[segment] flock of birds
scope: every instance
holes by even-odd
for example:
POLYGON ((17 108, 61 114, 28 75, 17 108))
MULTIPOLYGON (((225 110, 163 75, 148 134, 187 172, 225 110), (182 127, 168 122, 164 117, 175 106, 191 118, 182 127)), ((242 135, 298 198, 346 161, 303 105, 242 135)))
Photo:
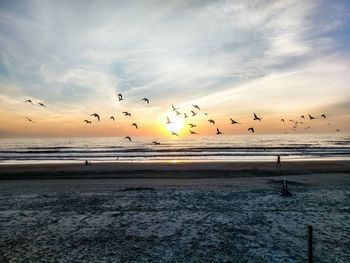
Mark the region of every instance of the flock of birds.
MULTIPOLYGON (((197 105, 192 105, 192 108, 189 113, 183 112, 184 113, 179 112, 180 108, 172 105, 172 111, 178 116, 183 116, 184 119, 195 117, 202 109, 197 105)), ((295 120, 289 119, 289 123, 290 122, 294 123, 292 128, 295 132, 297 127, 301 125, 305 125, 302 120, 306 119, 304 115, 300 115, 300 120, 295 120)), ((188 126, 190 127, 189 132, 192 135, 199 135, 196 131, 192 130, 197 127, 197 124, 189 123, 188 126)), ((263 118, 258 116, 256 113, 253 113, 253 121, 257 121, 261 122, 263 118)), ((99 113, 93 113, 89 116, 96 118, 98 122, 101 120, 99 113)), ((231 118, 230 119, 230 123, 233 125, 238 125, 243 124, 231 118)), ((127 111, 122 111, 123 115, 127 117, 131 117, 131 113, 127 111)), ((119 101, 123 101, 124 99, 123 95, 120 92, 117 96, 119 101)), ((166 124, 170 125, 174 123, 169 117, 167 117, 166 124)), ((318 118, 313 116, 308 113, 308 120, 314 120, 318 118)), ((211 119, 207 119, 208 123, 215 125, 216 124, 215 120, 211 119)), ((254 127, 249 127, 247 130, 248 132, 255 133, 254 127)), ((142 98, 141 100, 148 104, 151 102, 148 98, 142 98)), ((219 135, 223 134, 220 129, 216 127, 216 134, 219 135)), ((87 124, 92 124, 92 120, 85 119, 83 122, 87 124)), ((41 107, 47 107, 46 105, 40 102, 35 103, 41 107)), ((136 122, 130 125, 138 129, 140 129, 136 122)), ((34 105, 34 102, 29 99, 24 102, 34 105)), ((133 140, 129 135, 124 137, 131 142, 133 140)), ((25 117, 30 123, 35 123, 31 118, 25 117)), ((180 136, 176 132, 170 131, 173 136, 180 136)), ((115 117, 110 115, 109 119, 115 122, 115 117)), ((319 118, 326 119, 326 115, 322 114, 319 118)), ((159 145, 160 143, 154 140, 152 144, 159 145)), ((284 123, 285 119, 282 118, 280 121, 284 123)), ((204 112, 203 115, 208 116, 208 113, 204 112)), ((312 127, 308 126, 304 129, 309 129, 312 127)), ((340 129, 336 129, 337 132, 340 132, 340 129)), ((330 126, 330 123, 326 124, 330 126)))

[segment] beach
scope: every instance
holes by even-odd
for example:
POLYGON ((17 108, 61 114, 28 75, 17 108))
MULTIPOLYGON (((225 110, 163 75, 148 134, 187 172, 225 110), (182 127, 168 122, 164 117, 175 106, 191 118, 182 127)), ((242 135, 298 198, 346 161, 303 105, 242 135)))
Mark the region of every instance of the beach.
POLYGON ((282 168, 277 168, 273 162, 166 162, 144 163, 93 163, 87 167, 82 164, 50 164, 2 165, 0 171, 0 261, 5 262, 214 262, 305 262, 307 258, 307 226, 312 225, 314 229, 314 262, 350 262, 350 161, 295 161, 282 163, 282 168), (287 178, 291 198, 279 196, 282 178, 287 178))

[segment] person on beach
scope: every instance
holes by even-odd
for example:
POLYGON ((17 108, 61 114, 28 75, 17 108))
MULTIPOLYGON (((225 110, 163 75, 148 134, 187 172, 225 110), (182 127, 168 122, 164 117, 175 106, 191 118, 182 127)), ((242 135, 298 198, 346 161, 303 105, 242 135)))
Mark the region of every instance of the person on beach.
POLYGON ((87 159, 85 162, 86 167, 88 164, 89 166, 89 163, 87 159))
POLYGON ((277 161, 276 166, 282 167, 281 166, 281 160, 280 155, 277 155, 277 161))

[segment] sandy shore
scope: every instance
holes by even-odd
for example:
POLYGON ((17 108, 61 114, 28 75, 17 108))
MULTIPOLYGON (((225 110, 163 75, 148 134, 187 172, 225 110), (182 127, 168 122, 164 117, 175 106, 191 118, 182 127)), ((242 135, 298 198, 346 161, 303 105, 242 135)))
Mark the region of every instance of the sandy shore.
POLYGON ((349 162, 295 162, 284 164, 280 170, 271 163, 209 163, 143 164, 96 164, 86 167, 79 165, 50 165, 0 166, 0 262, 213 262, 306 262, 307 248, 307 225, 311 224, 314 228, 314 250, 315 262, 350 262, 350 183, 349 162), (293 197, 285 198, 278 195, 281 178, 287 178, 293 197))

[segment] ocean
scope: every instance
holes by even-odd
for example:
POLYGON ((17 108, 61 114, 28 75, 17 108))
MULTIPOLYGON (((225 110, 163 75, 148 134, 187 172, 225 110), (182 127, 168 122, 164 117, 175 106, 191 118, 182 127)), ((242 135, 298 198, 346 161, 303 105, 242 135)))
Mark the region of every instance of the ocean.
POLYGON ((279 153, 282 160, 350 160, 350 134, 322 134, 292 135, 288 134, 278 135, 248 135, 192 136, 175 138, 171 137, 165 138, 149 138, 134 137, 131 142, 121 137, 75 138, 32 138, 10 139, 0 139, 0 164, 33 163, 47 163, 80 162, 87 160, 94 162, 146 162, 171 161, 274 161, 279 153), (160 145, 154 145, 152 141, 159 141, 160 145))

